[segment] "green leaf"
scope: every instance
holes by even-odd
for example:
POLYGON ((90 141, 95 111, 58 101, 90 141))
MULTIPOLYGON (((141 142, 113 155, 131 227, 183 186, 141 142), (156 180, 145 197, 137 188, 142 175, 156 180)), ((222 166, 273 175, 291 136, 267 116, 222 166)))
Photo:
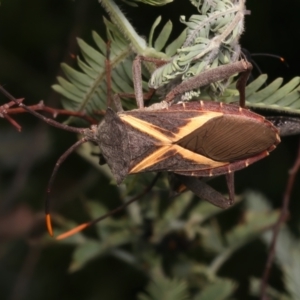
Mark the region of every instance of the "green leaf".
POLYGON ((101 54, 101 53, 90 46, 81 39, 79 38, 77 38, 77 42, 80 48, 80 49, 85 61, 97 71, 99 71, 98 72, 104 68, 105 64, 105 56, 101 54), (99 67, 97 70, 97 65, 99 65, 99 67))
POLYGON ((284 111, 289 112, 300 114, 300 95, 299 91, 300 87, 300 77, 295 77, 290 81, 280 88, 282 83, 282 79, 278 78, 265 88, 261 90, 255 92, 247 97, 247 104, 250 107, 257 107, 269 109, 276 110, 280 112, 284 111))
MULTIPOLYGON (((270 286, 267 286, 266 293, 267 296, 271 298, 268 299, 281 300, 294 300, 298 298, 292 298, 287 295, 284 293, 277 290, 270 286)), ((259 297, 261 296, 261 287, 262 279, 252 278, 251 277, 250 284, 250 291, 251 295, 259 297)))
MULTIPOLYGON (((105 110, 107 106, 107 94, 106 71, 105 61, 106 59, 107 46, 100 36, 93 32, 92 35, 98 49, 92 47, 79 38, 78 43, 82 54, 82 58, 78 57, 78 65, 82 71, 76 70, 63 63, 62 68, 68 80, 58 77, 57 79, 59 84, 53 85, 53 89, 63 96, 63 104, 65 108, 77 111, 85 111, 91 115, 98 110, 105 110)), ((107 20, 105 21, 111 42, 110 49, 110 63, 112 70, 112 94, 119 93, 133 93, 132 72, 131 67, 133 58, 131 50, 128 43, 124 38, 117 30, 116 26, 107 20)), ((131 102, 124 102, 124 107, 132 108, 131 102)), ((147 84, 143 83, 144 87, 147 84)))
POLYGON ((239 224, 226 234, 225 238, 226 240, 226 245, 221 248, 215 249, 213 248, 214 244, 210 243, 211 239, 209 233, 203 240, 204 244, 208 249, 212 249, 219 252, 218 256, 216 256, 212 263, 210 268, 212 274, 216 274, 219 269, 223 264, 226 261, 233 255, 233 253, 248 243, 259 237, 268 230, 270 230, 272 225, 278 220, 279 212, 277 211, 270 211, 270 209, 267 205, 259 204, 261 202, 268 202, 262 195, 255 193, 247 193, 245 196, 246 203, 251 203, 251 206, 248 206, 248 210, 244 213, 243 223, 239 224), (261 207, 265 206, 265 209, 259 210, 256 209, 256 205, 252 203, 257 202, 261 207), (254 210, 250 208, 254 206, 254 210))
POLYGON ((165 45, 172 31, 173 26, 171 21, 168 21, 163 28, 156 40, 155 39, 154 47, 157 51, 161 51, 165 45))
MULTIPOLYGON (((128 42, 128 44, 130 43, 134 49, 136 53, 142 54, 147 47, 146 44, 145 40, 139 36, 117 5, 111 0, 101 0, 100 2, 101 4, 110 16, 110 17, 114 24, 114 27, 118 29, 117 31, 123 34, 121 35, 126 38, 128 42)), ((108 38, 110 39, 111 30, 112 29, 107 27, 108 31, 108 38)))
POLYGON ((178 49, 182 46, 186 38, 186 29, 184 29, 180 35, 172 42, 167 46, 165 51, 167 55, 168 56, 170 57, 176 54, 177 50, 178 49))
POLYGON ((193 298, 193 300, 223 300, 228 299, 228 297, 232 295, 236 288, 236 284, 230 280, 221 279, 216 282, 209 285, 203 289, 200 294, 193 298))
POLYGON ((138 2, 153 6, 162 6, 167 4, 173 2, 173 0, 121 0, 127 4, 132 6, 136 6, 138 5, 134 3, 137 2, 138 2))
MULTIPOLYGON (((266 73, 257 78, 246 87, 246 105, 251 108, 257 108, 275 111, 279 113, 283 112, 296 114, 300 116, 300 77, 296 77, 289 81, 289 82, 282 86, 283 80, 282 78, 278 78, 266 87, 259 89, 266 83, 267 77, 266 73)), ((233 97, 223 98, 219 100, 229 103, 232 102, 236 102, 240 99, 238 94, 233 97)), ((235 83, 232 83, 228 88, 235 88, 235 83)))
POLYGON ((69 271, 73 272, 78 270, 83 267, 86 263, 95 258, 103 251, 101 243, 98 241, 91 240, 87 240, 83 245, 77 246, 74 252, 72 262, 69 268, 69 271))
MULTIPOLYGON (((279 265, 282 270, 283 274, 283 278, 286 290, 292 299, 298 299, 300 292, 300 240, 295 236, 292 233, 286 226, 283 226, 278 234, 275 252, 276 261, 279 265)), ((263 240, 269 245, 271 241, 272 237, 270 234, 265 234, 263 240)))
POLYGON ((148 38, 149 42, 148 43, 150 47, 153 47, 153 37, 155 30, 160 23, 162 19, 162 17, 160 16, 158 17, 157 17, 152 26, 149 34, 149 40, 148 38))
MULTIPOLYGON (((75 102, 77 102, 81 101, 81 99, 79 95, 73 93, 73 91, 70 92, 67 90, 61 85, 55 84, 56 85, 52 85, 53 90, 54 90, 64 96, 65 98, 75 102)), ((67 107, 66 104, 64 107, 67 109, 71 108, 70 107, 70 106, 67 107)), ((73 104, 71 107, 74 107, 73 104)), ((72 108, 71 110, 73 110, 72 108)))
POLYGON ((180 281, 176 279, 170 279, 163 277, 161 278, 155 278, 151 281, 146 289, 146 293, 149 295, 142 294, 138 296, 138 300, 187 300, 188 298, 187 286, 185 282, 184 281, 180 281))

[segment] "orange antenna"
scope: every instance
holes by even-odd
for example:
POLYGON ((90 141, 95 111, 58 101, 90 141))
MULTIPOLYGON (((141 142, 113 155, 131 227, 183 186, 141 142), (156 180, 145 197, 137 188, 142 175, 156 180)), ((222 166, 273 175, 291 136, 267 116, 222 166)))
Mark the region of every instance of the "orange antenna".
POLYGON ((266 53, 254 53, 249 55, 251 55, 251 57, 260 56, 265 56, 274 58, 278 59, 282 62, 283 62, 288 68, 289 66, 286 61, 285 58, 278 55, 266 53))
MULTIPOLYGON (((161 173, 157 173, 150 184, 144 189, 144 191, 130 200, 111 211, 98 218, 86 223, 84 223, 64 233, 57 236, 56 238, 57 240, 61 240, 69 237, 105 219, 115 214, 124 209, 132 203, 138 200, 151 190, 156 183, 161 173)), ((53 236, 52 228, 50 220, 50 216, 49 219, 49 223, 47 223, 47 226, 49 234, 53 236), (48 228, 48 224, 50 225, 48 228)))
POLYGON ((50 195, 53 183, 56 176, 58 170, 60 166, 71 153, 78 147, 89 140, 86 136, 78 141, 65 151, 63 155, 60 156, 60 157, 57 161, 53 170, 47 186, 45 205, 45 216, 47 229, 50 236, 53 236, 53 231, 50 213, 50 195))
MULTIPOLYGON (((53 231, 51 222, 50 209, 50 199, 49 195, 57 172, 60 166, 63 162, 77 147, 86 142, 92 139, 90 136, 86 136, 78 141, 73 145, 60 157, 56 163, 55 167, 49 180, 47 190, 47 194, 45 206, 45 215, 47 229, 50 235, 53 236, 53 231)), ((22 103, 23 99, 16 99, 7 91, 0 85, 0 90, 7 98, 12 101, 9 103, 14 103, 21 108, 52 126, 58 128, 68 131, 81 134, 85 134, 90 129, 73 127, 68 125, 62 124, 56 121, 46 117, 39 113, 33 110, 29 107, 22 103)))

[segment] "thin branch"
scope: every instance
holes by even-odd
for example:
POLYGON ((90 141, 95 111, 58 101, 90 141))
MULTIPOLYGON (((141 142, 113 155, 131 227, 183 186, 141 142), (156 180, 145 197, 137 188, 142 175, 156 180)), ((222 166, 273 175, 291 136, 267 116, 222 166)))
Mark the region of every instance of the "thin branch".
MULTIPOLYGON (((31 109, 35 111, 43 111, 49 113, 55 118, 59 115, 75 116, 86 120, 87 121, 92 124, 97 124, 98 122, 99 121, 87 115, 83 112, 78 112, 61 109, 58 109, 50 107, 44 105, 43 101, 41 101, 37 104, 35 105, 27 106, 31 109)), ((23 107, 19 107, 17 108, 13 108, 7 109, 7 114, 11 115, 14 114, 24 113, 27 112, 23 107)))
POLYGON ((274 227, 273 236, 271 243, 268 257, 263 276, 261 286, 261 300, 268 300, 266 293, 267 288, 267 284, 270 272, 274 258, 275 254, 275 248, 279 232, 281 226, 286 220, 289 215, 288 207, 289 207, 290 200, 292 189, 294 185, 295 179, 298 171, 300 167, 300 142, 299 140, 298 152, 296 160, 292 168, 289 172, 289 176, 285 192, 283 197, 283 201, 280 215, 278 220, 274 227))
POLYGON ((20 132, 22 127, 12 118, 8 115, 8 110, 13 106, 17 104, 19 104, 25 99, 16 99, 16 101, 11 101, 7 103, 3 104, 5 105, 0 106, 0 117, 5 118, 7 120, 20 132))
POLYGON ((3 117, 13 126, 17 129, 17 131, 21 132, 22 127, 12 118, 8 115, 6 114, 4 114, 3 117))

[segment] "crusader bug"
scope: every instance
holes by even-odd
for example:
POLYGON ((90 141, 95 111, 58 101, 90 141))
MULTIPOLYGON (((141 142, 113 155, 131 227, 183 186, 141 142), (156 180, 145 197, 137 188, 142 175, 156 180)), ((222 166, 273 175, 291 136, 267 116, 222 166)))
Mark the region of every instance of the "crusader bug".
MULTIPOLYGON (((207 101, 196 101, 185 103, 169 104, 176 96, 194 88, 224 79, 237 73, 249 71, 251 64, 242 60, 237 62, 210 70, 180 84, 167 94, 166 101, 143 108, 143 104, 141 82, 135 83, 135 93, 139 109, 124 112, 116 99, 115 104, 119 111, 115 112, 108 106, 104 119, 98 126, 94 125, 89 128, 79 128, 63 125, 45 117, 32 110, 22 103, 16 103, 21 107, 51 125, 65 130, 82 134, 83 138, 70 147, 61 157, 55 167, 49 182, 47 192, 48 196, 56 173, 60 165, 71 152, 80 145, 88 141, 96 143, 99 147, 118 184, 122 182, 127 175, 144 172, 154 172, 167 171, 172 173, 189 189, 200 197, 224 209, 232 204, 234 196, 234 186, 233 173, 267 156, 276 146, 280 141, 277 128, 263 117, 239 106, 207 101), (197 177, 208 177, 217 175, 226 175, 230 199, 226 198, 197 177)), ((245 79, 240 79, 237 86, 240 92, 240 104, 244 106, 245 96, 244 91, 245 79)), ((53 235, 49 209, 49 200, 47 200, 46 209, 46 221, 49 234, 53 235)), ((92 224, 86 223, 67 233, 68 236, 92 224)), ((2 88, 0 89, 12 100, 17 101, 2 88)))

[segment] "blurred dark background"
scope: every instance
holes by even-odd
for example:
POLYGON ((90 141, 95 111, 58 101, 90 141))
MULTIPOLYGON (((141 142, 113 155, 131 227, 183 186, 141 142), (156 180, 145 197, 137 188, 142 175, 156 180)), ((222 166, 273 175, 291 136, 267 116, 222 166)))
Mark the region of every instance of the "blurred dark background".
MULTIPOLYGON (((29 115, 23 114, 15 118, 22 126, 22 132, 18 133, 5 119, 0 119, 0 282, 0 299, 20 300, 51 299, 134 299, 135 292, 142 289, 146 279, 140 277, 125 265, 109 257, 100 260, 78 272, 68 274, 72 246, 62 246, 40 247, 38 240, 45 231, 43 217, 45 190, 49 176, 57 159, 77 138, 74 134, 51 128, 29 115), (99 282, 96 290, 94 281, 99 282)), ((27 105, 43 100, 51 107, 60 107, 60 96, 50 88, 56 81, 56 76, 61 75, 60 63, 64 61, 71 65, 75 65, 74 55, 78 55, 77 36, 92 44, 91 31, 94 30, 104 37, 105 33, 102 17, 105 13, 97 0, 26 0, 2 0, 0 8, 0 83, 17 98, 24 97, 27 105)), ((257 57, 255 60, 263 72, 269 74, 269 81, 282 76, 286 81, 300 74, 299 47, 297 40, 300 35, 299 17, 300 2, 296 0, 247 0, 247 8, 251 11, 251 15, 246 17, 245 32, 241 40, 242 46, 252 53, 266 53, 277 54, 285 58, 287 65, 271 57, 257 57)), ((287 179, 288 172, 296 156, 299 137, 286 137, 274 153, 262 161, 236 174, 236 192, 240 193, 249 188, 261 191, 271 200, 275 208, 280 206, 287 179)), ((79 194, 98 195, 109 195, 108 180, 79 156, 74 154, 69 157, 60 170, 53 189, 52 198, 55 199, 54 207, 72 215, 81 209, 80 201, 75 197, 79 194)), ((138 9, 120 3, 128 18, 141 35, 148 36, 150 26, 158 15, 162 15, 164 21, 171 19, 174 24, 174 37, 184 28, 178 21, 180 15, 184 15, 188 18, 194 11, 194 7, 186 0, 177 0, 161 9, 140 4, 138 9)), ((239 252, 226 274, 239 274, 239 266, 244 257, 247 257, 246 269, 251 268, 260 276, 266 257, 264 251, 258 256, 251 256, 253 252, 261 250, 261 245, 255 245, 239 252)), ((289 224, 293 231, 298 234, 297 228, 300 215, 300 192, 298 176, 292 197, 291 206, 292 215, 289 224)), ((4 96, 0 96, 1 104, 7 102, 4 96)), ((111 206, 118 202, 111 200, 111 206)))

